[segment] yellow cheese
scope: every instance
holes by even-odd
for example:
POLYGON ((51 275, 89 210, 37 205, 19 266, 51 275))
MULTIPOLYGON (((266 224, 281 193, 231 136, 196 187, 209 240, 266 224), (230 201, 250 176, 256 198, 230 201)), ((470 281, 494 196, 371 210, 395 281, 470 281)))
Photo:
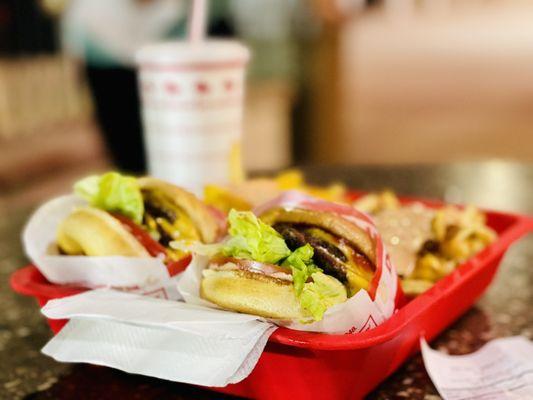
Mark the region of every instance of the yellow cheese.
POLYGON ((363 266, 358 264, 355 259, 355 251, 349 244, 328 232, 318 228, 311 228, 306 231, 315 237, 325 241, 336 247, 338 249, 346 256, 347 260, 344 264, 347 268, 347 277, 349 289, 349 295, 352 296, 362 289, 368 290, 369 286, 374 274, 374 271, 369 270, 363 266))
POLYGON ((188 214, 178 207, 163 194, 155 190, 149 193, 144 200, 151 202, 157 207, 159 206, 172 211, 176 217, 174 222, 170 221, 166 218, 159 216, 155 218, 147 212, 145 214, 145 226, 152 232, 157 231, 158 226, 169 236, 174 239, 194 240, 192 241, 200 240, 200 236, 198 230, 191 219, 188 214))

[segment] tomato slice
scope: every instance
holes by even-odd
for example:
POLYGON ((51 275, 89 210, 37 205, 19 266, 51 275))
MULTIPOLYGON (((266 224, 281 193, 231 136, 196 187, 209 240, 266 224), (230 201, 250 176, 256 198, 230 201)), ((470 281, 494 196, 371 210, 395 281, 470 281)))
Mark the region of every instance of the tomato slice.
POLYGON ((216 257, 211 260, 211 265, 221 266, 227 263, 234 264, 236 269, 248 271, 255 273, 260 273, 265 275, 284 274, 290 275, 292 271, 288 268, 272 264, 264 263, 259 262, 251 260, 235 258, 231 257, 216 257))
POLYGON ((151 256, 156 257, 163 255, 165 258, 165 263, 170 275, 173 276, 185 270, 193 257, 189 254, 185 255, 184 257, 176 261, 171 261, 167 259, 167 252, 165 247, 151 237, 149 233, 141 227, 128 218, 118 214, 112 214, 115 218, 121 222, 124 227, 135 237, 151 256))
POLYGON ((156 257, 162 254, 166 257, 166 251, 165 247, 151 237, 148 232, 128 218, 124 216, 116 214, 112 215, 121 222, 126 228, 141 244, 148 252, 152 256, 156 257))
POLYGON ((176 261, 172 261, 167 264, 167 268, 171 277, 185 270, 190 263, 192 259, 191 253, 187 254, 182 258, 176 261))

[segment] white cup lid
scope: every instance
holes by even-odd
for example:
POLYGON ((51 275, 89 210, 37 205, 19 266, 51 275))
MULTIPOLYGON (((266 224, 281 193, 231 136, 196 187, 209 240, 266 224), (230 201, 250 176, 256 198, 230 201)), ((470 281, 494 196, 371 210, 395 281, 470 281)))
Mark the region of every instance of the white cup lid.
POLYGON ((228 63, 243 64, 247 63, 250 57, 249 49, 238 41, 228 40, 208 40, 197 43, 192 43, 184 41, 161 42, 145 46, 136 53, 136 61, 141 67, 147 65, 156 65, 161 66, 176 65, 183 66, 201 64, 211 64, 228 63))

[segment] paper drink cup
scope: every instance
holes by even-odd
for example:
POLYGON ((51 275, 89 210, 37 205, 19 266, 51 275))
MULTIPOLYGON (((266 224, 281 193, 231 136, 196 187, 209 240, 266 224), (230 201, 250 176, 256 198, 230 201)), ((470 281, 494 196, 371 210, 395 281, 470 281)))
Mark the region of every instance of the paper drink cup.
POLYGON ((242 164, 240 152, 246 65, 249 59, 249 50, 237 41, 207 40, 198 42, 172 42, 155 44, 142 48, 137 54, 145 144, 149 171, 151 175, 185 187, 200 195, 206 183, 226 184, 242 178, 242 164))

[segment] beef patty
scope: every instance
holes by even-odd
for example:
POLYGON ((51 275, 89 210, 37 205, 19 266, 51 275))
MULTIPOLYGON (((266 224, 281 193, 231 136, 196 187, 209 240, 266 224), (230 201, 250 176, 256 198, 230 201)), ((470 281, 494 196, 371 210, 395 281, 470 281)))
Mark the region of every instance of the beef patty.
POLYGON ((347 265, 348 259, 344 253, 333 244, 313 234, 311 227, 303 224, 277 223, 272 226, 276 231, 282 235, 286 242, 288 247, 293 251, 298 248, 308 243, 313 247, 314 251, 313 261, 328 274, 338 279, 344 283, 347 281, 347 265))

